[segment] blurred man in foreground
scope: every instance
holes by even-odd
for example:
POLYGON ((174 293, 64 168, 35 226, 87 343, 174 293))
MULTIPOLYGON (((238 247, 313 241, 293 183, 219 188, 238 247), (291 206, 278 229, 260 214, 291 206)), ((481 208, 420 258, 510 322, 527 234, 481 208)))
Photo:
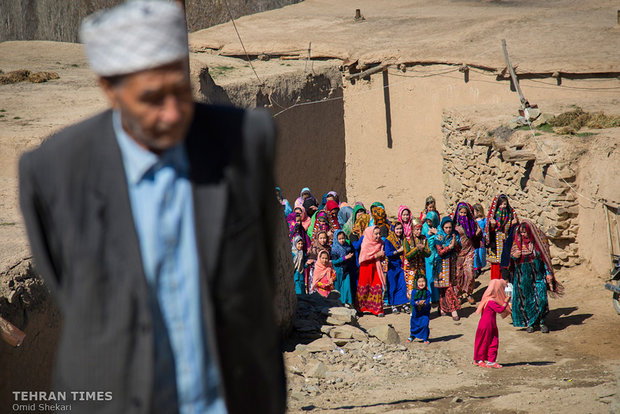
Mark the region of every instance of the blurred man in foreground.
POLYGON ((110 392, 103 401, 71 401, 72 411, 94 413, 207 413, 284 412, 286 392, 278 330, 273 319, 273 230, 279 211, 273 193, 272 169, 275 134, 270 116, 264 112, 207 106, 194 103, 190 87, 187 34, 183 12, 175 3, 134 1, 86 18, 80 33, 92 68, 112 108, 59 132, 20 160, 20 201, 37 269, 46 281, 64 316, 63 329, 57 355, 55 382, 56 390, 110 392))

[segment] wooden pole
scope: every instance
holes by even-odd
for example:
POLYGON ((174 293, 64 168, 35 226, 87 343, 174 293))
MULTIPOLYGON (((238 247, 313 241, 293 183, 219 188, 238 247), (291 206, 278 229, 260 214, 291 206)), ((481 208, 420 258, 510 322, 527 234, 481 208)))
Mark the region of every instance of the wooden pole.
POLYGON ((308 62, 310 60, 311 52, 311 42, 309 42, 308 51, 307 59, 305 64, 304 71, 304 75, 306 74, 308 62))
POLYGON ((511 64, 506 45, 506 40, 502 38, 501 44, 502 42, 502 47, 507 66, 511 76, 513 84, 515 87, 520 99, 521 104, 525 107, 528 107, 529 105, 527 101, 524 97, 520 88, 517 77, 511 64))
POLYGON ((610 257, 612 261, 612 267, 613 265, 613 257, 614 251, 611 233, 611 229, 609 217, 609 209, 606 204, 603 203, 603 207, 605 214, 606 222, 607 226, 608 244, 609 249, 610 253, 610 257))
POLYGON ((384 71, 387 67, 389 65, 385 64, 380 64, 380 65, 373 67, 362 72, 351 74, 346 76, 345 79, 348 80, 363 78, 368 76, 372 74, 384 71))
POLYGON ((25 333, 16 327, 5 319, 0 316, 0 337, 6 342, 12 346, 16 347, 20 347, 25 337, 25 333))

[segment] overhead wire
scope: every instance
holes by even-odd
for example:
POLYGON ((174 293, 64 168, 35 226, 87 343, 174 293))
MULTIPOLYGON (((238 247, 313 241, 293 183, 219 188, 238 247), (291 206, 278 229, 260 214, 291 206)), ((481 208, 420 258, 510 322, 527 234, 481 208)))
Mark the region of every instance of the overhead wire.
POLYGON ((242 40, 238 30, 233 16, 228 4, 227 0, 223 0, 223 2, 226 8, 231 19, 232 24, 245 54, 247 58, 247 60, 251 68, 259 82, 262 86, 264 84, 263 82, 257 73, 252 63, 248 53, 242 40))

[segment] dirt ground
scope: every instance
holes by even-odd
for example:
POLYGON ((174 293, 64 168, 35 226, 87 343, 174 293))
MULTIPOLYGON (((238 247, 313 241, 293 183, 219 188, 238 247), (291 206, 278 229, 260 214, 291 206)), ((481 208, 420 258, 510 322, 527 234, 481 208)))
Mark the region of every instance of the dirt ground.
MULTIPOLYGON (((362 316, 358 324, 365 329, 388 323, 393 325, 411 358, 402 364, 383 369, 378 362, 368 358, 361 370, 343 386, 332 385, 326 380, 319 380, 291 372, 290 366, 297 361, 299 352, 293 351, 284 354, 289 368, 289 412, 354 413, 465 412, 519 413, 528 412, 573 413, 609 413, 611 400, 617 396, 616 373, 620 366, 620 317, 613 309, 610 292, 603 288, 604 278, 590 273, 583 267, 560 271, 557 275, 567 289, 564 297, 550 300, 550 314, 547 318, 550 334, 530 333, 510 325, 510 317, 498 321, 500 343, 498 361, 505 366, 500 370, 475 366, 472 362, 474 336, 479 318, 472 306, 464 303, 459 323, 448 317, 438 317, 436 309, 431 312, 431 344, 406 343, 409 332, 409 316, 404 313, 382 317, 362 316), (314 384, 319 390, 304 396, 305 384, 314 384)), ((475 296, 479 301, 488 282, 489 272, 479 276, 475 296)), ((384 358, 404 358, 395 352, 384 352, 384 358)))

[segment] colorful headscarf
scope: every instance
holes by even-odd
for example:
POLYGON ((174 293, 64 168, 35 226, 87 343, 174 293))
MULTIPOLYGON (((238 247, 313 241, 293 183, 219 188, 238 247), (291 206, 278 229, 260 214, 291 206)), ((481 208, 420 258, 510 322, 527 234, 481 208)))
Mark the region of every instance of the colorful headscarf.
POLYGON ((329 194, 330 193, 326 193, 322 195, 321 203, 318 208, 318 210, 323 210, 325 207, 327 202, 327 198, 329 194))
POLYGON ((296 199, 295 204, 295 206, 303 206, 304 203, 303 194, 307 192, 308 193, 310 194, 310 197, 314 199, 315 198, 308 187, 304 187, 300 192, 300 196, 296 199))
MULTIPOLYGON (((482 314, 484 308, 485 308, 489 301, 494 300, 498 305, 502 306, 507 298, 505 293, 506 283, 505 279, 492 279, 484 293, 482 298, 478 305, 476 312, 478 314, 482 314)), ((509 303, 501 314, 501 318, 506 318, 511 312, 509 303)))
POLYGON ((353 208, 349 206, 341 206, 339 211, 338 214, 338 223, 340 224, 340 228, 344 230, 344 227, 351 217, 353 210, 353 208))
POLYGON ((304 250, 307 250, 310 246, 311 242, 302 224, 298 223, 296 223, 290 228, 289 232, 289 236, 292 241, 295 237, 300 237, 301 239, 304 243, 304 250))
POLYGON ((398 215, 398 221, 402 223, 405 237, 411 237, 412 231, 412 220, 413 218, 411 213, 411 209, 404 205, 400 205, 402 206, 399 206, 398 215), (402 215, 405 210, 409 211, 409 220, 408 222, 404 222, 402 218, 402 215))
POLYGON ((476 233, 478 226, 473 214, 473 209, 469 203, 463 202, 459 202, 455 210, 454 215, 454 220, 462 227, 464 231, 466 236, 472 241, 476 235, 476 233), (466 216, 460 216, 459 211, 461 208, 465 208, 466 212, 466 216))
POLYGON ((336 200, 334 200, 339 206, 340 204, 340 202, 338 193, 332 190, 327 193, 327 196, 331 196, 336 200))
POLYGON ((327 213, 329 224, 332 231, 336 230, 341 228, 338 220, 339 206, 335 201, 329 200, 325 206, 325 210, 327 213))
POLYGON ((416 279, 415 283, 414 288, 417 292, 411 297, 412 302, 416 302, 422 300, 422 301, 426 301, 430 293, 428 283, 425 277, 421 276, 416 279), (426 288, 421 290, 417 288, 417 279, 418 279, 421 278, 425 280, 426 284, 426 288))
POLYGON ((367 212, 366 211, 362 203, 356 203, 356 204, 353 209, 352 213, 349 219, 343 227, 343 231, 344 230, 346 235, 348 236, 352 233, 358 211, 362 210, 365 214, 367 212))
MULTIPOLYGON (((434 211, 431 211, 427 213, 426 214, 423 225, 422 233, 425 237, 429 238, 429 235, 428 235, 430 227, 426 221, 427 220, 431 220, 433 229, 434 228, 438 228, 440 223, 439 219, 439 215, 434 211)), ((430 238, 429 240, 429 244, 431 242, 430 238)))
POLYGON ((363 213, 365 214, 360 215, 354 225, 352 232, 358 236, 358 238, 361 238, 364 234, 366 229, 368 228, 370 221, 371 218, 369 214, 363 213))
MULTIPOLYGON (((391 230, 388 235, 387 239, 393 245, 395 249, 399 249, 402 245, 405 237, 404 234, 399 238, 396 234, 395 231, 391 230)), ((403 223, 399 223, 397 224, 401 224, 403 223)))
POLYGON ((390 226, 390 222, 388 221, 387 216, 384 205, 380 202, 376 202, 371 205, 370 211, 372 216, 374 226, 382 227, 385 226, 390 226))
POLYGON ((307 214, 306 210, 303 207, 296 207, 296 209, 299 208, 301 211, 301 221, 303 226, 305 230, 307 230, 311 223, 311 219, 310 218, 307 214))
MULTIPOLYGON (((485 243, 487 247, 496 252, 496 233, 497 229, 502 229, 499 219, 503 215, 504 224, 511 222, 515 218, 517 218, 516 212, 511 208, 509 203, 505 213, 500 213, 500 217, 497 217, 497 213, 500 200, 508 200, 507 196, 503 194, 500 194, 495 196, 490 207, 487 215, 487 219, 484 231, 485 237, 485 243), (490 231, 490 222, 492 218, 497 220, 498 224, 496 230, 490 231)), ((510 244, 512 244, 512 240, 510 240, 510 244)))
POLYGON ((303 272, 304 269, 304 265, 303 261, 305 253, 304 249, 301 250, 297 249, 297 242, 303 239, 297 234, 293 239, 292 243, 292 247, 293 261, 295 271, 299 272, 303 272))
POLYGON ((312 253, 318 256, 318 254, 321 250, 325 250, 329 253, 331 251, 331 247, 329 242, 329 238, 327 237, 325 244, 323 244, 319 243, 318 237, 321 233, 325 233, 326 237, 327 236, 327 232, 322 230, 316 233, 317 238, 312 241, 312 253))
POLYGON ((419 227, 423 227, 423 223, 420 219, 416 218, 413 218, 411 221, 412 230, 413 229, 419 227))
POLYGON ((330 251, 323 249, 318 252, 317 256, 317 260, 314 266, 313 276, 312 281, 311 287, 311 291, 315 290, 317 285, 324 277, 329 276, 335 271, 330 260, 327 265, 322 264, 320 260, 320 256, 324 253, 328 254, 328 258, 330 258, 330 251))
POLYGON ((312 235, 311 239, 313 243, 317 240, 318 233, 323 232, 327 233, 330 229, 329 218, 325 211, 319 211, 315 213, 314 220, 314 224, 312 227, 312 235))
POLYGON ((332 258, 341 258, 345 256, 350 253, 354 252, 353 248, 345 238, 345 244, 341 245, 338 241, 338 235, 341 233, 345 233, 341 230, 336 230, 334 233, 331 251, 332 258))
POLYGON ((438 229, 437 240, 442 246, 448 246, 451 242, 453 238, 456 238, 457 243, 460 243, 460 238, 457 232, 453 228, 453 230, 449 236, 444 230, 445 224, 450 223, 454 224, 452 218, 446 215, 441 221, 441 223, 438 229))
POLYGON ((382 286, 385 286, 385 278, 382 265, 381 260, 375 259, 375 255, 384 249, 384 244, 380 241, 375 241, 373 235, 374 230, 376 226, 370 226, 365 229, 363 234, 364 238, 361 247, 359 257, 359 263, 361 264, 365 262, 374 261, 377 269, 382 286))

